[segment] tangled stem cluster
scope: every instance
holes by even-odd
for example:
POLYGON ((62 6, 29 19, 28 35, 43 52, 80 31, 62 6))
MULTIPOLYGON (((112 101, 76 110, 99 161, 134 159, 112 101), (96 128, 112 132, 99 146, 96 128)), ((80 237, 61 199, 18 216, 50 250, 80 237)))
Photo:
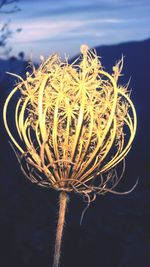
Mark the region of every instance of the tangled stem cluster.
POLYGON ((26 80, 17 75, 20 81, 9 95, 5 103, 4 110, 4 122, 8 133, 17 150, 18 159, 25 174, 31 181, 40 185, 63 191, 69 192, 73 191, 88 197, 109 192, 115 192, 114 189, 122 177, 124 170, 124 163, 122 173, 118 175, 115 167, 119 162, 123 161, 129 151, 136 132, 136 114, 134 106, 130 99, 130 94, 125 86, 118 85, 118 79, 121 74, 123 63, 123 58, 114 66, 112 75, 108 74, 102 67, 100 60, 95 51, 90 50, 84 44, 81 48, 81 56, 70 65, 66 58, 63 62, 57 54, 53 55, 43 62, 37 70, 33 69, 32 74, 27 73, 26 80), (9 112, 8 107, 12 99, 18 91, 19 98, 16 104, 15 111, 15 123, 18 137, 11 133, 7 116, 9 112))

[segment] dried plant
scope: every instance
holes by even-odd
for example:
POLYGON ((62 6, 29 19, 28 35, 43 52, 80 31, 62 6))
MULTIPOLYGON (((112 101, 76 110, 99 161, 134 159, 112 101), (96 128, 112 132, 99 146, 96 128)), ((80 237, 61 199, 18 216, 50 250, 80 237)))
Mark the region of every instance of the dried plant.
POLYGON ((12 91, 7 98, 4 107, 4 123, 7 131, 12 141, 17 149, 17 156, 23 171, 28 178, 34 183, 60 191, 60 208, 56 238, 53 267, 57 267, 59 263, 62 234, 68 193, 73 191, 87 198, 88 202, 94 200, 97 194, 104 194, 108 192, 118 193, 114 189, 123 176, 124 170, 124 162, 122 173, 118 175, 115 167, 119 162, 123 161, 129 151, 136 132, 136 114, 134 106, 130 99, 130 94, 127 87, 118 85, 118 79, 121 74, 123 63, 123 57, 113 68, 113 74, 111 75, 104 71, 99 58, 95 51, 89 50, 86 45, 81 45, 81 51, 82 55, 70 65, 67 58, 63 62, 57 54, 53 55, 43 62, 37 70, 33 69, 32 75, 28 73, 25 80, 16 75, 20 81, 12 91), (9 128, 7 120, 8 108, 10 101, 18 91, 20 96, 17 102, 15 110, 15 121, 18 137, 14 137, 9 128))

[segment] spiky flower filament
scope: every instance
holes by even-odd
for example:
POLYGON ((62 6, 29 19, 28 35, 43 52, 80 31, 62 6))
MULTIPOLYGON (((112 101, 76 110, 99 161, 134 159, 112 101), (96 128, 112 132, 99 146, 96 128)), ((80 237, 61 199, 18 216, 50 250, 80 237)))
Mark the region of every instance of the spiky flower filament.
POLYGON ((26 175, 31 181, 43 186, 51 187, 57 190, 74 191, 86 195, 93 192, 100 193, 104 193, 113 189, 121 178, 118 177, 114 168, 117 164, 123 160, 129 151, 136 132, 136 112, 126 87, 118 86, 118 78, 121 72, 123 60, 119 61, 113 69, 113 74, 111 75, 104 71, 101 65, 100 59, 95 52, 89 50, 84 45, 82 48, 82 56, 69 65, 67 59, 62 63, 58 55, 53 55, 36 70, 24 80, 20 77, 21 82, 17 85, 7 98, 4 108, 4 120, 5 126, 9 135, 19 152, 18 158, 26 175), (18 90, 20 97, 16 105, 15 116, 16 127, 18 134, 17 139, 13 136, 9 128, 7 120, 8 108, 11 99, 18 90), (25 159, 26 165, 21 163, 22 159, 25 159))

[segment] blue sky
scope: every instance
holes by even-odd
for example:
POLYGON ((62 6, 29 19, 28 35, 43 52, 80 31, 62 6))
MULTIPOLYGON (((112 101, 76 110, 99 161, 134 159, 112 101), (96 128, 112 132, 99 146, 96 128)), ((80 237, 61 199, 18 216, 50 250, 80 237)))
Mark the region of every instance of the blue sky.
POLYGON ((40 55, 47 56, 53 52, 57 52, 62 56, 65 54, 72 56, 79 53, 80 46, 82 43, 86 43, 91 47, 106 44, 112 44, 136 40, 142 40, 150 37, 150 0, 69 0, 24 0, 20 0, 18 5, 21 9, 21 11, 12 15, 1 15, 1 21, 5 21, 11 18, 11 28, 13 29, 22 27, 22 32, 14 35, 13 39, 10 39, 13 49, 12 54, 16 54, 20 51, 24 51, 28 59, 32 53, 32 58, 38 60, 40 55))

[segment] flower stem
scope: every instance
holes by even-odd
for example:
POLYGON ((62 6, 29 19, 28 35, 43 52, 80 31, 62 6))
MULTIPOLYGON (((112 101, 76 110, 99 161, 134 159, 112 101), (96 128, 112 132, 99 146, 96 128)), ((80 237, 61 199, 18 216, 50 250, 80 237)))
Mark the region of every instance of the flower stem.
POLYGON ((59 211, 57 227, 56 233, 55 248, 54 252, 53 265, 52 267, 57 267, 59 266, 60 258, 61 247, 63 231, 65 219, 65 215, 67 204, 67 199, 68 197, 66 192, 62 191, 60 194, 59 203, 59 211))

